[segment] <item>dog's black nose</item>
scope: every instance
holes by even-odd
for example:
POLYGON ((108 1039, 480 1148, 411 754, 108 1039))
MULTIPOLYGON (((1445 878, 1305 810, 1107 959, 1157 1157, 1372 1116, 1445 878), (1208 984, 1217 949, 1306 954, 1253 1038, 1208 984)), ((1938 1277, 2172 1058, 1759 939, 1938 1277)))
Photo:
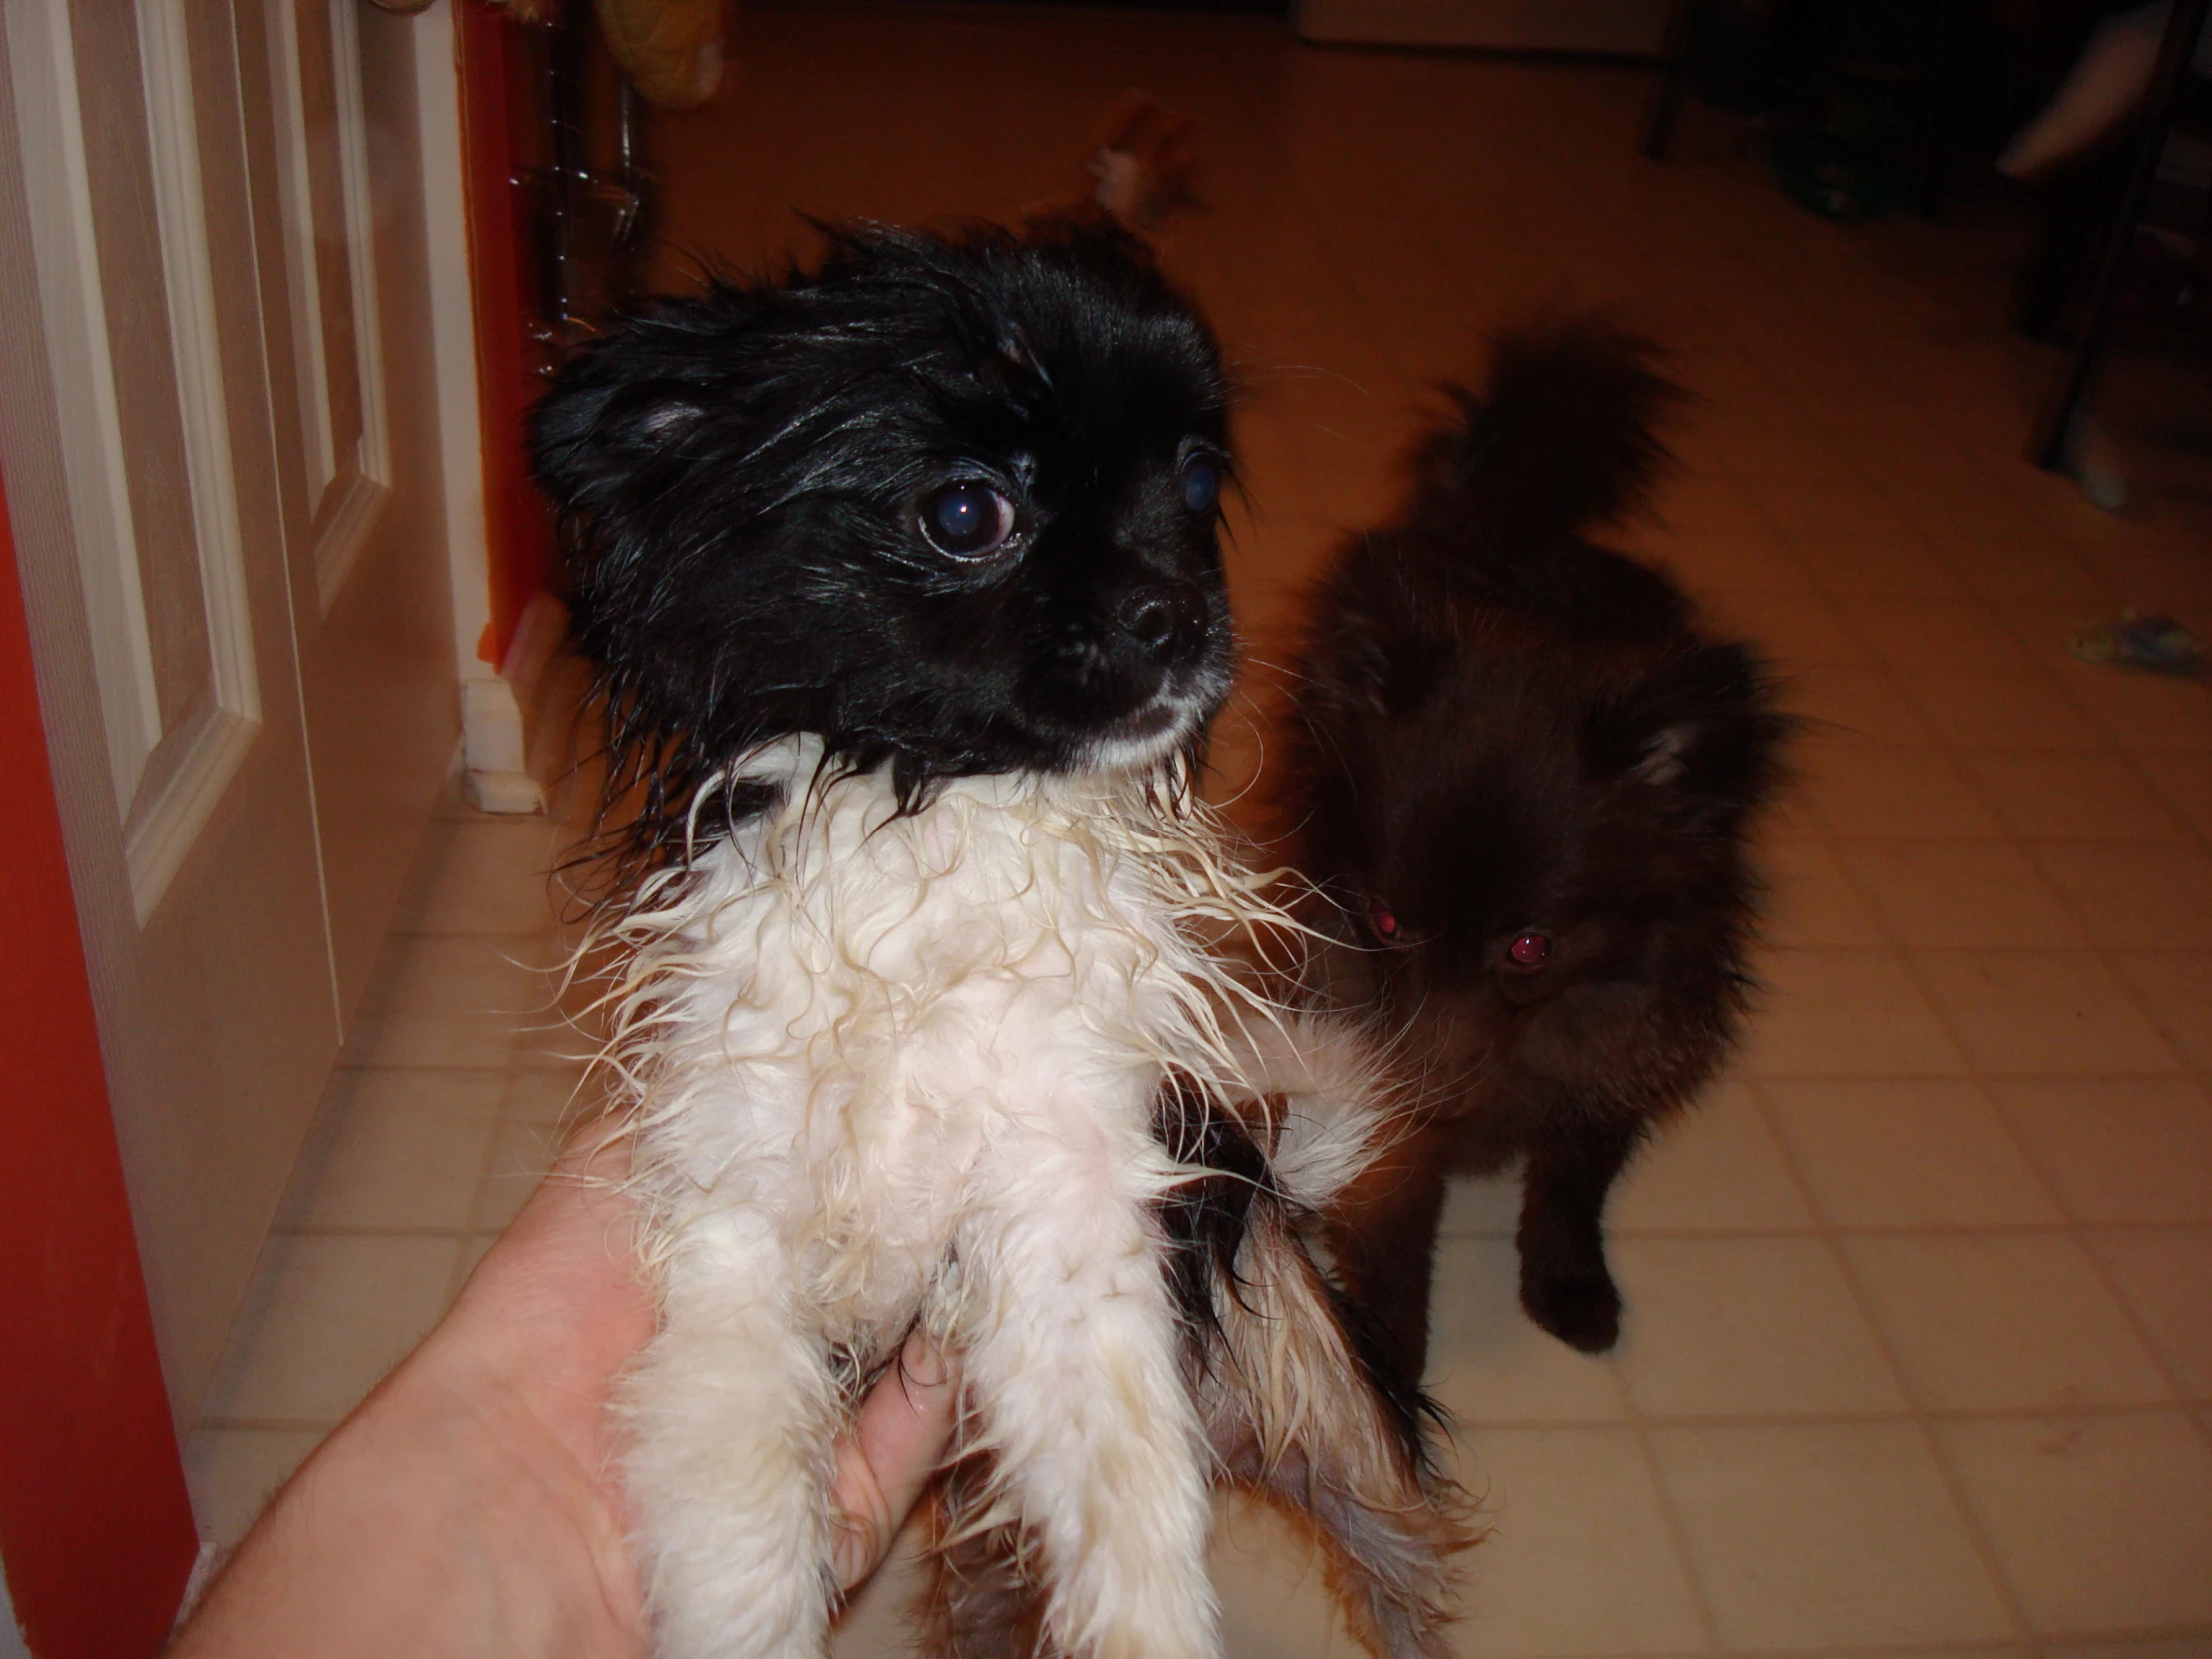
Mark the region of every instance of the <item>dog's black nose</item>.
POLYGON ((1187 652, 1205 627, 1205 608, 1202 596, 1186 583, 1158 583, 1136 587, 1123 597, 1116 615, 1122 631, 1155 659, 1171 660, 1187 652))

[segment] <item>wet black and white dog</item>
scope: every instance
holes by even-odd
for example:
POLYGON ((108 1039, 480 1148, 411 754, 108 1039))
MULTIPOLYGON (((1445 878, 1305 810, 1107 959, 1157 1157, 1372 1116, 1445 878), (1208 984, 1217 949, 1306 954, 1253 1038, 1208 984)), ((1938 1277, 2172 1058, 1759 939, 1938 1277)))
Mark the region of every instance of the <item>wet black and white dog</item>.
POLYGON ((1218 1651, 1205 1559, 1209 1479, 1225 1471, 1314 1516, 1357 1589, 1354 1612, 1387 1652, 1440 1653, 1441 1564, 1455 1527, 1422 1455, 1418 1399, 1357 1335, 1299 1239, 1299 1221, 1361 1166, 1376 1122, 1366 1055, 1349 1037, 1260 1002, 1201 941, 1281 920, 1189 796, 1196 746, 1230 684, 1234 654, 1217 539, 1229 388, 1210 332, 1129 238, 1065 227, 926 236, 872 229, 834 235, 816 268, 668 303, 611 331, 565 370, 533 420, 536 466, 570 537, 577 640, 600 674, 613 734, 610 796, 627 802, 606 931, 629 946, 616 1050, 650 1207, 663 1322, 627 1392, 658 1651, 667 1656, 819 1654, 833 1601, 827 1494, 833 1438, 861 1387, 918 1322, 964 1357, 963 1454, 941 1489, 933 1633, 948 1652, 1173 1659, 1218 1651))

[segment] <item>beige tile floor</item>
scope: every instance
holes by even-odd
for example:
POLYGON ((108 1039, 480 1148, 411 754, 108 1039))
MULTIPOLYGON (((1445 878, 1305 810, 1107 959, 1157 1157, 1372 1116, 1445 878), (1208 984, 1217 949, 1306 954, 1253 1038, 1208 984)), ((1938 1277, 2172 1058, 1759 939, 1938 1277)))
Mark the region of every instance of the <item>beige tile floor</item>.
MULTIPOLYGON (((1265 694, 1286 598, 1333 534, 1387 505, 1393 451, 1431 378, 1474 363, 1483 329, 1544 302, 1617 302, 1665 336, 1698 399, 1679 434, 1685 466, 1640 542, 1776 655, 1811 726, 1797 796, 1770 828, 1769 990, 1737 1067, 1626 1184, 1613 1217, 1629 1326, 1613 1358, 1581 1358, 1526 1325, 1511 1298, 1510 1193, 1472 1183, 1456 1196, 1441 1271, 1434 1389, 1457 1417, 1455 1462, 1496 1529, 1470 1562, 1458 1648, 1471 1656, 2212 1653, 2212 692, 2078 664, 2065 631, 2124 602, 2170 608, 2212 632, 2212 498, 2201 459, 2127 443, 2129 400, 2174 378, 2123 374, 2112 426, 2144 488, 2130 517, 2109 518, 2017 459, 2049 358, 2008 338, 1998 319, 2013 223, 1968 203, 1951 224, 1837 229, 1791 209, 1711 121, 1663 168, 1632 154, 1644 78, 1632 70, 1300 49, 1261 23, 1100 14, 744 12, 731 97, 658 130, 670 242, 747 263, 802 240, 789 208, 899 219, 1012 209, 1073 189, 1093 115, 1130 83, 1195 114, 1205 138, 1208 207, 1167 228, 1166 260, 1213 311, 1249 385, 1232 574, 1265 694)), ((416 877, 190 1454, 204 1528, 222 1539, 442 1308, 532 1181, 577 1073, 525 1011, 540 1001, 551 829, 451 810, 429 828, 416 877)), ((1232 1517, 1219 1562, 1238 1654, 1347 1653, 1298 1544, 1259 1517, 1232 1517)), ((888 1590, 860 1610, 845 1651, 882 1651, 897 1631, 888 1590)), ((1264 695, 1224 720, 1224 772, 1248 771, 1264 695)))

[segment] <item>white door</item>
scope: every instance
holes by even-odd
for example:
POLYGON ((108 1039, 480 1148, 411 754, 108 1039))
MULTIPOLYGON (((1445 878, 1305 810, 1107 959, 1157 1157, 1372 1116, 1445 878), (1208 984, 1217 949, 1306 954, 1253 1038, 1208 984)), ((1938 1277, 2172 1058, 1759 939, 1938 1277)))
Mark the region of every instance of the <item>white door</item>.
POLYGON ((212 1376, 238 1300, 357 997, 458 728, 409 20, 348 0, 5 0, 0 107, 0 444, 117 1126, 174 1416, 188 1426, 212 1376))

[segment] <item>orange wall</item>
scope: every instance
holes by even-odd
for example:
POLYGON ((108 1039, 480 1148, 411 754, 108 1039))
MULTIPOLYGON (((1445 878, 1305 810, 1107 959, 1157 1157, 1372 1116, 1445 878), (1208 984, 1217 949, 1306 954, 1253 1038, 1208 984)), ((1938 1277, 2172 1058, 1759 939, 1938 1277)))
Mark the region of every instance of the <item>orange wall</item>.
POLYGON ((514 177, 536 161, 544 139, 530 130, 538 109, 529 54, 514 50, 519 23, 485 0, 462 0, 456 7, 472 293, 474 303, 490 585, 490 625, 478 653, 486 662, 502 663, 522 613, 533 595, 550 584, 555 561, 549 515, 528 474, 523 444, 523 417, 543 384, 531 370, 543 353, 525 337, 525 314, 536 308, 534 257, 514 177))

